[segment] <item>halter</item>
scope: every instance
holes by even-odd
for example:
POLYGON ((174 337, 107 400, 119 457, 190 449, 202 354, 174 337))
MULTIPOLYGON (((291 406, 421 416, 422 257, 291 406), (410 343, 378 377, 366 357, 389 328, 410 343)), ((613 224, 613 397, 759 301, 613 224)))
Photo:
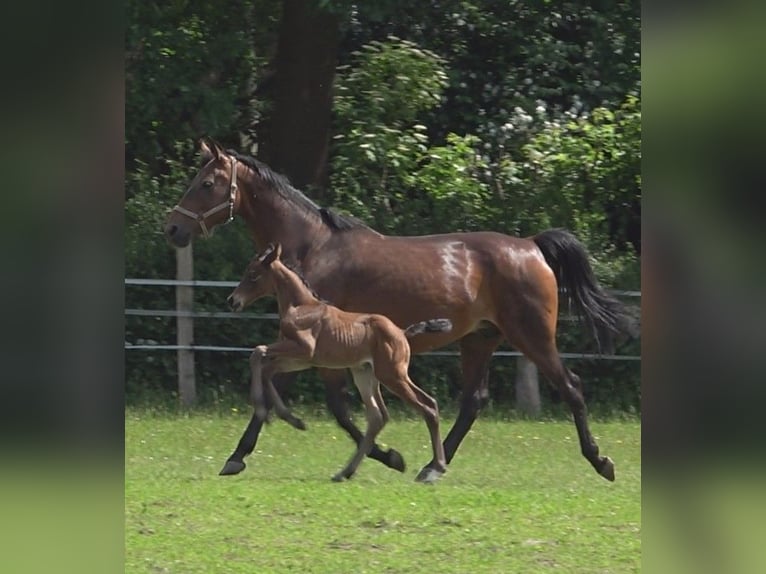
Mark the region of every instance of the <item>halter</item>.
POLYGON ((224 209, 228 206, 229 210, 229 216, 227 220, 224 224, 231 222, 233 219, 234 206, 237 188, 237 173, 236 169, 237 165, 237 160, 233 157, 229 156, 232 162, 231 169, 229 197, 228 200, 216 206, 201 214, 196 213, 178 205, 174 206, 172 210, 178 212, 193 219, 199 223, 205 238, 211 236, 205 223, 205 219, 218 212, 224 209))

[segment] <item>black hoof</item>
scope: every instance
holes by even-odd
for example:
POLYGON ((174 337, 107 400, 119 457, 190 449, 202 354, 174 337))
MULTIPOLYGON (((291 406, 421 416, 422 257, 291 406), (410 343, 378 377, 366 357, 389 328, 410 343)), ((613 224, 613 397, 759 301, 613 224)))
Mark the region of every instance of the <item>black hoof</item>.
POLYGON ((296 417, 295 417, 289 421, 292 426, 299 430, 306 430, 307 428, 306 424, 300 419, 296 417))
POLYGON ((246 465, 243 461, 227 460, 224 466, 219 473, 220 476, 236 475, 243 471, 246 467, 246 465))
POLYGON ((403 473, 406 469, 406 465, 404 460, 402 456, 399 452, 392 448, 387 451, 386 456, 386 465, 391 468, 398 471, 403 473))
POLYGON ((612 482, 616 481, 615 480, 615 470, 613 461, 608 457, 604 457, 601 464, 601 467, 598 471, 599 474, 606 479, 612 482))

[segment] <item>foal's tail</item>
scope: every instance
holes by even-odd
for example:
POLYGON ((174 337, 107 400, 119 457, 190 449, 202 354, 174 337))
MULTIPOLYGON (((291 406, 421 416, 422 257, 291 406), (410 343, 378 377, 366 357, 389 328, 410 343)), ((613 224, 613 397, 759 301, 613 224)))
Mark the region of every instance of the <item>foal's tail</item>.
POLYGON ((613 349, 613 336, 624 333, 636 338, 639 331, 637 311, 624 306, 621 302, 609 295, 598 283, 588 259, 588 255, 584 246, 572 233, 563 229, 550 229, 531 237, 541 250, 546 261, 554 273, 560 290, 564 288, 570 303, 579 317, 584 319, 593 333, 600 350, 613 349))
POLYGON ((452 330, 452 322, 448 319, 433 319, 424 321, 411 325, 405 329, 404 333, 408 339, 421 334, 425 333, 448 332, 452 330))

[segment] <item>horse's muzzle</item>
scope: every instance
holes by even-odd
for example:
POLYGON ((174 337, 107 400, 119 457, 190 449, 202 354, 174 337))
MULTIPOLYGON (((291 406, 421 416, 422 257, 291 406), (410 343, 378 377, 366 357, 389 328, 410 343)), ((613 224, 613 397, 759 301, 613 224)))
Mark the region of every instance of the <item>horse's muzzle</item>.
POLYGON ((227 299, 227 302, 229 306, 234 312, 238 312, 242 310, 244 306, 241 300, 237 298, 236 299, 232 293, 227 299))
POLYGON ((182 248, 188 246, 190 242, 191 238, 189 231, 177 225, 178 224, 168 223, 165 228, 164 233, 167 240, 173 247, 182 248))

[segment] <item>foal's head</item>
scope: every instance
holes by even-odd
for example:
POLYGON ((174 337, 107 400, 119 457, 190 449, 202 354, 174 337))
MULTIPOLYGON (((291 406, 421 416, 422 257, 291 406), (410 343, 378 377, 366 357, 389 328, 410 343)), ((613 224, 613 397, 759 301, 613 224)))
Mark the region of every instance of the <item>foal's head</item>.
POLYGON ((242 279, 227 300, 233 311, 240 311, 256 300, 262 297, 275 294, 276 291, 270 270, 273 263, 278 260, 281 254, 281 246, 278 242, 276 245, 271 245, 262 253, 255 256, 249 263, 242 279))
POLYGON ((171 212, 167 219, 164 231, 167 239, 174 247, 186 247, 194 237, 200 235, 209 236, 215 226, 228 222, 233 217, 238 199, 236 179, 236 160, 224 151, 220 144, 211 139, 200 141, 202 167, 177 205, 171 212))

